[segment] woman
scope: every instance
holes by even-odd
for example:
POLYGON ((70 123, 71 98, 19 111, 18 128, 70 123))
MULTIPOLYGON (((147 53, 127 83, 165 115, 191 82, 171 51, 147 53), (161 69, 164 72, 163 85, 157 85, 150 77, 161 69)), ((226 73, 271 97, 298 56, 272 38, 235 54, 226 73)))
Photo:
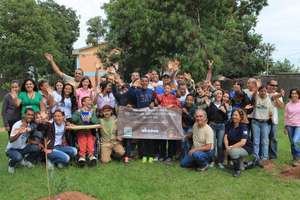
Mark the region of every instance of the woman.
POLYGON ((19 96, 16 92, 12 92, 11 94, 17 107, 20 107, 21 105, 21 115, 24 116, 26 108, 33 108, 31 109, 35 112, 40 112, 38 111, 45 112, 46 112, 46 108, 44 103, 43 103, 41 94, 38 92, 38 88, 34 80, 30 79, 26 79, 23 83, 21 87, 21 91, 19 94, 19 96))
POLYGON ((54 104, 53 104, 51 112, 54 113, 54 112, 57 108, 59 103, 61 102, 63 89, 64 85, 63 81, 62 80, 58 80, 58 82, 57 80, 54 86, 54 92, 53 90, 52 95, 54 100, 54 104))
POLYGON ((61 100, 60 100, 55 108, 55 110, 59 109, 64 112, 65 116, 65 118, 68 122, 72 117, 72 113, 76 111, 77 109, 77 104, 76 100, 74 87, 69 83, 66 83, 63 87, 62 89, 61 100))
POLYGON ((90 97, 93 101, 94 93, 93 95, 92 85, 91 81, 89 77, 86 76, 82 78, 78 87, 76 90, 76 97, 79 110, 82 106, 81 101, 84 97, 90 97))
POLYGON ((70 159, 71 158, 76 156, 77 154, 77 149, 74 147, 68 146, 65 139, 65 123, 64 118, 65 118, 64 114, 65 113, 60 110, 56 110, 54 113, 53 122, 50 127, 51 127, 47 135, 47 140, 49 141, 47 154, 48 152, 48 163, 47 163, 49 168, 53 168, 54 164, 55 164, 60 168, 61 168, 69 163, 70 159))
POLYGON ((224 158, 223 145, 225 128, 225 124, 227 120, 227 111, 222 101, 223 95, 223 91, 217 89, 214 93, 214 101, 210 103, 206 110, 208 118, 209 125, 210 125, 214 132, 215 146, 214 145, 215 151, 215 160, 217 164, 218 162, 218 166, 220 169, 224 169, 223 162, 224 158))
POLYGON ((273 106, 270 98, 267 94, 267 90, 266 86, 260 86, 258 90, 258 94, 254 94, 253 98, 255 99, 253 114, 252 123, 251 123, 253 138, 253 149, 256 162, 258 162, 261 160, 268 160, 269 152, 269 136, 271 125, 270 120, 272 119, 273 111, 273 106))
POLYGON ((110 105, 113 109, 114 111, 115 107, 115 98, 112 92, 112 83, 105 81, 100 83, 100 89, 101 91, 97 96, 94 103, 97 103, 97 109, 99 113, 102 109, 104 105, 110 105))
POLYGON ((243 159, 248 156, 251 152, 252 151, 251 146, 252 146, 250 141, 248 137, 248 129, 247 125, 248 121, 246 115, 246 114, 243 110, 239 109, 236 109, 232 114, 232 118, 231 122, 226 125, 225 133, 224 138, 224 144, 226 151, 226 152, 233 161, 234 165, 234 171, 233 176, 236 177, 240 176, 240 170, 243 169, 243 159))
POLYGON ((299 166, 300 164, 300 146, 299 148, 300 137, 300 93, 299 89, 294 88, 296 89, 291 89, 290 92, 289 96, 290 100, 287 104, 285 108, 285 112, 284 116, 285 120, 285 128, 288 134, 291 146, 291 152, 293 159, 293 166, 299 166))
POLYGON ((3 101, 2 108, 2 112, 3 124, 5 128, 5 129, 8 133, 9 138, 10 136, 11 129, 13 125, 13 124, 21 119, 20 110, 15 104, 13 98, 12 94, 18 94, 19 92, 19 85, 18 81, 15 80, 11 82, 10 88, 10 92, 5 95, 3 101))

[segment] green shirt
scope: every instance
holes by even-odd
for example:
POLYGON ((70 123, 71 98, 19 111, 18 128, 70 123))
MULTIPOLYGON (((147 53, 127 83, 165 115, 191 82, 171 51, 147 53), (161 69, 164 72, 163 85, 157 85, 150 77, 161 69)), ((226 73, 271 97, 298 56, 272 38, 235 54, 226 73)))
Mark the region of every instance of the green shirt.
POLYGON ((29 98, 28 93, 23 91, 18 95, 18 99, 22 100, 21 101, 21 113, 23 117, 27 108, 32 108, 35 112, 39 112, 40 110, 40 102, 42 101, 42 97, 40 93, 35 91, 34 94, 34 98, 29 98))
POLYGON ((100 119, 101 124, 103 127, 100 132, 101 134, 101 142, 103 143, 108 142, 113 143, 117 142, 116 139, 117 134, 117 130, 116 119, 115 119, 112 117, 108 119, 100 119))

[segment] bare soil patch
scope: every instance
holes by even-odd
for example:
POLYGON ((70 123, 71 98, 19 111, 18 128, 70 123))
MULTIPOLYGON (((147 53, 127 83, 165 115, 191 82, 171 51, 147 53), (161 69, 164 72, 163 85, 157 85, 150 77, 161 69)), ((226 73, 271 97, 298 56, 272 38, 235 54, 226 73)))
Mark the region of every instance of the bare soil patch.
MULTIPOLYGON (((51 196, 50 200, 100 200, 89 196, 85 194, 80 192, 73 191, 71 192, 66 192, 53 196, 51 196)), ((49 198, 48 197, 44 197, 39 199, 37 200, 49 200, 49 198)))

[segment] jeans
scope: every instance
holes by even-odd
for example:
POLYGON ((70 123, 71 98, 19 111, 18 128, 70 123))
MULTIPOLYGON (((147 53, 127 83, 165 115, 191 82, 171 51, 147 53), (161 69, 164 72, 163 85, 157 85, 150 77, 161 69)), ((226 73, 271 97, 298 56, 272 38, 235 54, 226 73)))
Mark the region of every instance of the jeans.
MULTIPOLYGON (((185 137, 182 141, 182 147, 184 156, 187 152, 188 153, 189 150, 191 146, 191 141, 193 140, 186 138, 185 137)), ((189 135, 187 134, 192 133, 192 127, 187 127, 189 128, 183 128, 183 131, 184 135, 189 135)))
POLYGON ((187 153, 185 154, 183 159, 182 159, 180 163, 181 167, 201 167, 206 166, 210 161, 211 163, 214 153, 214 151, 212 150, 208 151, 205 152, 203 151, 198 151, 194 152, 191 156, 187 153))
POLYGON ((259 121, 255 119, 253 119, 252 121, 252 125, 253 143, 253 153, 256 159, 256 160, 260 160, 260 150, 261 152, 261 159, 266 160, 268 159, 269 149, 269 140, 270 126, 268 122, 266 121, 259 121))
POLYGON ((6 154, 10 160, 9 161, 9 166, 11 167, 15 167, 17 163, 18 163, 24 159, 27 155, 27 157, 31 155, 29 154, 34 154, 40 152, 40 149, 38 145, 32 144, 28 144, 22 149, 14 149, 12 148, 7 150, 6 154))
POLYGON ((229 150, 228 149, 228 154, 230 157, 230 158, 234 160, 246 157, 248 156, 248 152, 244 149, 239 147, 235 148, 233 148, 229 150))
POLYGON ((288 133, 289 138, 291 147, 291 152, 294 160, 296 160, 300 159, 300 149, 299 145, 300 141, 300 127, 298 126, 286 126, 288 133))
POLYGON ((223 145, 225 130, 225 124, 223 123, 210 123, 210 125, 214 132, 214 145, 215 143, 214 149, 215 155, 215 160, 220 163, 222 163, 224 159, 224 145, 223 145))
POLYGON ((55 164, 59 164, 60 163, 66 165, 70 161, 70 157, 75 157, 77 154, 77 149, 75 147, 65 146, 55 146, 52 152, 48 154, 48 156, 49 160, 55 164))
POLYGON ((273 123, 272 123, 270 131, 269 140, 270 140, 269 143, 270 141, 269 148, 269 155, 270 159, 276 159, 277 157, 277 131, 278 125, 273 123))

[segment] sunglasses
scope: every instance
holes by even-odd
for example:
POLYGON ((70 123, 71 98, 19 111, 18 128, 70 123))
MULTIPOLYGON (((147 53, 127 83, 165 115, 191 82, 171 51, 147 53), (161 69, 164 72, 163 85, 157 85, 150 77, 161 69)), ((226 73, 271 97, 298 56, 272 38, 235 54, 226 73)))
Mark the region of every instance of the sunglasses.
POLYGON ((278 85, 272 84, 269 85, 273 87, 278 87, 278 85))

